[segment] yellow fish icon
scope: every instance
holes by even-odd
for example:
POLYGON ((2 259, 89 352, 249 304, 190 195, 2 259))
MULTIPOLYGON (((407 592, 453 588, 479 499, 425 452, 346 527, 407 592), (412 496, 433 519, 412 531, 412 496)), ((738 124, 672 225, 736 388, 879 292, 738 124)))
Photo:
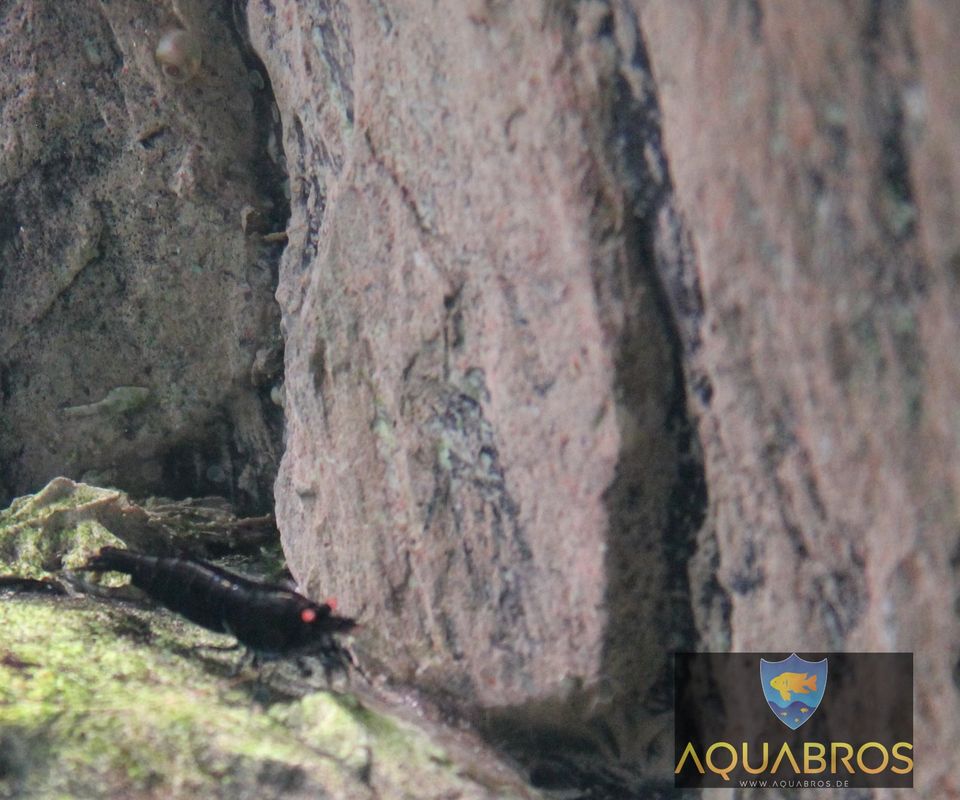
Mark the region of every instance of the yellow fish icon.
POLYGON ((808 713, 809 709, 807 707, 803 707, 800 709, 802 713, 808 713))
POLYGON ((816 675, 808 675, 804 673, 799 673, 785 672, 770 680, 770 686, 779 692, 783 700, 787 702, 791 700, 792 693, 797 694, 804 694, 817 689, 816 684, 816 675))

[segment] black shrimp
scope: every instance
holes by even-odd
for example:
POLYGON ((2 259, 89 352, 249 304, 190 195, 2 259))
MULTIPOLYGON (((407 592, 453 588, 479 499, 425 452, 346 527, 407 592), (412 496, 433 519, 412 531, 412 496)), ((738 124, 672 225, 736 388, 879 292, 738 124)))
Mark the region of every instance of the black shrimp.
POLYGON ((283 587, 249 579, 203 561, 180 557, 157 557, 112 547, 104 547, 81 568, 98 572, 113 571, 129 574, 134 585, 165 607, 210 630, 230 634, 252 652, 255 666, 260 660, 314 652, 320 654, 328 674, 331 665, 344 670, 346 663, 355 664, 351 654, 338 644, 333 634, 348 632, 357 625, 353 619, 335 615, 331 604, 318 604, 299 594, 283 587))

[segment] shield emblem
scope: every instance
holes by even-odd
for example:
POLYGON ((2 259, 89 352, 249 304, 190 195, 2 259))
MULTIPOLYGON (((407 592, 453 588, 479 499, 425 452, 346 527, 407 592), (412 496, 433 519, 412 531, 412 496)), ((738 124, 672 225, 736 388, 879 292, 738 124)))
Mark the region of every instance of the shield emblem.
POLYGON ((813 714, 821 702, 824 695, 827 678, 827 658, 817 662, 806 661, 794 653, 784 660, 773 662, 760 658, 760 667, 762 690, 770 709, 779 720, 788 727, 795 730, 805 723, 813 714))

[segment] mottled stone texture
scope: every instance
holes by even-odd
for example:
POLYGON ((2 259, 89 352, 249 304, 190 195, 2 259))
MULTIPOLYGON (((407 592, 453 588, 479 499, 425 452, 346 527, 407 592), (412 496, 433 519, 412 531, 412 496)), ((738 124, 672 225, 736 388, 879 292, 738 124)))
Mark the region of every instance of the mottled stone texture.
POLYGON ((26 0, 0 8, 0 500, 37 489, 61 473, 142 493, 227 495, 245 509, 268 508, 279 455, 279 411, 266 399, 283 361, 274 289, 276 256, 242 220, 244 206, 282 225, 287 213, 271 194, 270 164, 263 157, 266 134, 258 118, 270 119, 263 79, 252 81, 228 6, 207 0, 161 3, 133 0, 95 1, 26 0), (181 86, 163 78, 153 52, 164 28, 194 30, 204 54, 200 73, 181 86))
POLYGON ((286 449, 276 485, 277 514, 292 569, 307 591, 363 618, 365 655, 530 746, 582 743, 632 766, 647 781, 670 775, 669 651, 683 647, 747 650, 912 650, 917 654, 917 782, 927 797, 958 794, 960 627, 957 623, 960 267, 960 8, 953 3, 674 1, 250 0, 244 10, 262 74, 219 3, 31 2, 4 4, 0 29, 0 476, 5 494, 35 489, 56 472, 103 472, 126 488, 208 490, 219 480, 252 505, 262 501, 275 454, 264 400, 280 377, 269 246, 261 238, 286 213, 273 162, 289 171, 290 217, 278 288, 285 342, 286 449), (169 23, 197 27, 206 53, 200 78, 182 87, 165 83, 151 57, 157 34, 169 23), (270 81, 283 131, 271 139, 270 81))
MULTIPOLYGON (((398 674, 488 709, 520 708, 545 724, 567 715, 594 720, 626 757, 655 741, 666 652, 679 645, 758 650, 904 649, 917 651, 918 749, 944 755, 960 721, 954 676, 960 642, 954 607, 957 581, 957 327, 960 109, 956 10, 938 4, 693 2, 467 4, 251 1, 251 35, 275 83, 292 190, 291 242, 282 262, 279 292, 286 336, 288 444, 277 487, 278 516, 293 568, 314 593, 335 592, 371 619, 370 645, 398 674), (704 522, 697 458, 702 446, 709 501, 704 522), (686 397, 700 442, 688 441, 686 397)), ((930 791, 956 790, 946 760, 917 776, 930 791)))
POLYGON ((960 792, 956 743, 960 735, 957 597, 960 404, 960 228, 958 224, 960 189, 960 5, 931 3, 700 3, 636 3, 662 110, 662 134, 681 211, 692 240, 705 313, 687 367, 710 383, 696 399, 710 495, 709 523, 702 532, 701 551, 715 554, 694 567, 694 584, 717 580, 717 592, 703 592, 696 613, 705 643, 737 650, 902 650, 916 653, 917 780, 924 797, 948 797, 960 792))
POLYGON ((294 574, 315 595, 335 594, 348 610, 362 609, 371 649, 399 676, 447 696, 461 707, 495 709, 541 724, 626 747, 669 733, 664 681, 668 650, 682 642, 683 623, 673 627, 673 600, 686 578, 668 575, 674 555, 665 553, 671 491, 679 479, 682 396, 665 320, 635 240, 639 238, 609 151, 619 48, 603 28, 611 19, 602 5, 580 17, 552 4, 456 4, 442 11, 430 2, 313 4, 252 1, 249 6, 251 37, 271 76, 281 114, 291 190, 290 243, 282 260, 279 294, 286 340, 287 447, 277 483, 277 517, 294 574))

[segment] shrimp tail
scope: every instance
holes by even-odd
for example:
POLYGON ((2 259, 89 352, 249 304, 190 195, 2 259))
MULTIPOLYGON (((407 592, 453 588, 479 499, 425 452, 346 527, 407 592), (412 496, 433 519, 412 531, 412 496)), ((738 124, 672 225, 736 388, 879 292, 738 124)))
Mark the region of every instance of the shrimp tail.
POLYGON ((112 547, 104 547, 89 559, 82 569, 99 572, 110 571, 132 574, 140 563, 142 556, 123 549, 112 547))

